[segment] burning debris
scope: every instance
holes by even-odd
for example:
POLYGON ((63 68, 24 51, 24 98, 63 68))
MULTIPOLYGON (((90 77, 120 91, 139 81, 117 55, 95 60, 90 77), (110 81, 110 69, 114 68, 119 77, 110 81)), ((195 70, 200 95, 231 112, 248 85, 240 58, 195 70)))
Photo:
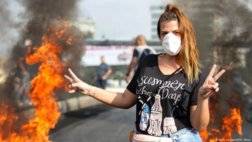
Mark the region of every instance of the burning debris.
MULTIPOLYGON (((1 42, 0 44, 5 43, 11 42, 10 53, 10 57, 7 59, 5 59, 4 68, 6 78, 5 83, 0 85, 1 90, 1 98, 4 98, 4 101, 10 101, 13 106, 16 107, 23 106, 22 101, 15 101, 20 99, 20 95, 16 95, 20 92, 18 88, 23 88, 26 78, 29 78, 27 72, 28 72, 30 77, 34 76, 38 70, 38 66, 36 65, 28 66, 25 62, 24 58, 27 53, 39 47, 42 43, 42 38, 52 24, 56 21, 67 21, 70 23, 76 19, 77 12, 76 7, 78 0, 46 0, 48 1, 40 0, 24 0, 20 1, 16 0, 9 2, 5 0, 0 2, 1 12, 1 27, 3 27, 0 31, 4 35, 2 39, 8 38, 8 42, 6 41, 1 42), (19 24, 14 24, 13 19, 25 19, 26 22, 20 23, 22 28, 19 32, 19 41, 12 40, 8 35, 13 34, 13 30, 9 27, 6 26, 10 25, 12 27, 19 24), (21 7, 24 8, 22 12, 15 16, 22 17, 20 18, 15 17, 13 18, 9 17, 13 17, 10 10, 5 7, 11 3, 16 3, 17 9, 21 7), (32 46, 28 46, 24 44, 28 38, 31 42, 32 46), (2 20, 3 17, 7 17, 7 20, 5 19, 2 20)), ((62 55, 62 59, 67 62, 71 62, 74 68, 79 69, 80 67, 79 62, 83 54, 83 43, 84 39, 83 34, 80 30, 72 26, 71 33, 80 40, 71 47, 64 48, 62 55)))
POLYGON ((27 55, 25 59, 28 64, 40 64, 37 75, 31 80, 31 88, 29 94, 32 104, 35 109, 35 114, 25 123, 20 125, 20 127, 17 127, 17 122, 19 119, 17 115, 13 109, 6 104, 2 104, 1 110, 0 121, 0 142, 7 142, 45 142, 49 141, 48 137, 49 131, 52 127, 53 129, 59 118, 60 114, 59 110, 54 93, 57 89, 64 88, 64 80, 63 76, 64 68, 64 64, 61 58, 62 52, 67 46, 71 46, 77 42, 75 37, 71 33, 71 28, 67 23, 60 21, 60 22, 51 27, 45 35, 43 36, 41 45, 34 52, 27 55))
POLYGON ((211 142, 228 141, 232 141, 233 137, 233 134, 236 133, 242 136, 242 119, 241 115, 240 110, 239 108, 232 108, 229 113, 230 113, 229 115, 224 117, 222 121, 221 128, 219 129, 210 129, 209 131, 205 130, 203 130, 199 133, 201 133, 201 137, 204 142, 211 142))
MULTIPOLYGON (((59 108, 58 108, 55 95, 57 90, 64 89, 64 80, 62 76, 65 67, 70 65, 77 69, 80 67, 79 62, 83 53, 84 37, 82 32, 71 24, 71 23, 75 18, 77 0, 46 0, 25 0, 23 1, 18 1, 25 9, 25 13, 21 16, 28 21, 25 27, 21 32, 19 41, 15 43, 9 59, 5 67, 10 70, 5 83, 0 85, 0 142, 45 142, 49 141, 48 135, 50 130, 55 126, 60 116, 59 108), (34 107, 34 115, 30 116, 23 114, 22 109, 31 105, 34 107), (20 98, 29 102, 22 104, 19 103, 20 98)), ((5 1, 0 1, 0 8, 5 4, 5 1)), ((0 9, 3 10, 8 11, 4 9, 0 9)))

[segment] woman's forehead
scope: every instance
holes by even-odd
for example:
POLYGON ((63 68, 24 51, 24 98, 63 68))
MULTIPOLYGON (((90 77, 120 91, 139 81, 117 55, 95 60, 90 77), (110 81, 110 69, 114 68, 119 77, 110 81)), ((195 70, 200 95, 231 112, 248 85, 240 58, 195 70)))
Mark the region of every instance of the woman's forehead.
POLYGON ((176 20, 170 20, 172 21, 162 22, 160 25, 161 32, 162 31, 173 31, 178 29, 179 28, 178 23, 178 21, 176 20))

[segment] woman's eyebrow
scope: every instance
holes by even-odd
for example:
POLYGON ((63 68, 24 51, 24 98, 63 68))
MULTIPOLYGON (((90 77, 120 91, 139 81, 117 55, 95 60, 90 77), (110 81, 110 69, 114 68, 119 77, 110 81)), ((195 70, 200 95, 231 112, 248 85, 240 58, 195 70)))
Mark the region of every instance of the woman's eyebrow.
POLYGON ((164 33, 166 32, 167 33, 177 31, 179 31, 179 29, 174 29, 176 30, 167 31, 163 30, 165 31, 160 31, 164 33))

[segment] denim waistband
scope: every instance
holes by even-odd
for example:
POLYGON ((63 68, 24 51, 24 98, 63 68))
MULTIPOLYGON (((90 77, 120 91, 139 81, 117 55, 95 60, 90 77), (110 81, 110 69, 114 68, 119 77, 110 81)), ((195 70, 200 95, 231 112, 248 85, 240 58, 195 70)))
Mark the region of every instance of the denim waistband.
MULTIPOLYGON (((182 129, 181 129, 174 133, 170 134, 161 135, 160 137, 166 137, 171 138, 178 137, 185 134, 189 132, 195 133, 195 134, 199 132, 195 129, 191 128, 192 129, 188 128, 184 128, 182 129)), ((141 133, 136 131, 137 134, 141 134, 141 133)))
MULTIPOLYGON (((140 140, 140 141, 135 139, 135 141, 133 138, 133 142, 149 142, 148 138, 149 137, 150 137, 150 139, 156 138, 154 139, 156 140, 152 142, 156 142, 168 141, 177 142, 200 142, 202 141, 198 132, 196 129, 184 128, 176 132, 169 135, 163 135, 158 137, 147 135, 144 136, 149 136, 147 138, 146 137, 144 139, 146 140, 147 139, 147 141, 144 141, 140 140)), ((143 135, 145 134, 141 134, 143 135)))

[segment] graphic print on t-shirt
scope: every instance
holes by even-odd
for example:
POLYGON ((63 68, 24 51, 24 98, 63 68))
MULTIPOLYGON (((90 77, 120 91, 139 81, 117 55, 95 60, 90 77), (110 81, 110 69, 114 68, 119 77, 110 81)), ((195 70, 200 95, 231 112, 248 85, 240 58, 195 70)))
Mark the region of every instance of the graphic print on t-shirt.
POLYGON ((155 97, 155 101, 152 107, 151 108, 150 121, 150 125, 148 129, 148 133, 152 135, 159 136, 162 134, 161 128, 162 120, 162 109, 160 101, 160 96, 158 93, 155 97))
POLYGON ((181 90, 184 89, 185 83, 182 83, 177 80, 168 80, 164 81, 154 77, 144 76, 142 76, 138 81, 137 79, 138 89, 137 88, 136 93, 138 96, 139 102, 143 103, 142 107, 139 126, 142 131, 146 131, 147 122, 149 122, 149 124, 148 133, 152 135, 158 136, 162 135, 162 133, 161 126, 163 122, 163 134, 169 134, 173 133, 177 131, 177 128, 175 124, 174 118, 172 117, 174 109, 175 108, 177 103, 181 100, 182 94, 177 90, 181 90), (170 109, 171 111, 169 117, 164 117, 167 118, 162 121, 163 117, 163 115, 161 103, 162 100, 168 101, 173 103, 172 104, 170 109), (155 97, 155 101, 153 105, 151 107, 151 111, 149 115, 147 115, 146 107, 149 102, 148 101, 153 97, 155 97), (147 85, 154 86, 159 85, 158 90, 156 95, 155 92, 151 92, 147 90, 147 85), (143 99, 143 95, 148 98, 147 99, 143 99), (146 117, 146 116, 150 116, 151 117, 146 117), (148 119, 145 118, 150 118, 148 119))
POLYGON ((136 129, 139 133, 152 135, 159 136, 163 134, 170 134, 184 128, 192 128, 189 115, 190 107, 197 104, 197 89, 200 84, 200 78, 191 83, 188 83, 188 80, 184 71, 182 68, 179 69, 170 75, 165 75, 160 72, 158 65, 158 55, 148 55, 144 60, 139 66, 133 78, 127 87, 130 92, 137 95, 136 114, 136 129))
POLYGON ((151 92, 147 90, 147 85, 152 86, 160 86, 158 92, 158 93, 161 97, 162 101, 164 99, 169 99, 173 101, 175 106, 180 100, 182 95, 181 93, 177 93, 178 90, 183 90, 185 85, 185 83, 181 83, 180 81, 176 80, 170 80, 164 81, 154 77, 144 76, 142 76, 137 82, 139 88, 136 90, 136 94, 139 95, 151 96, 153 97, 155 96, 155 92, 151 92))
POLYGON ((143 107, 143 109, 141 113, 140 123, 139 126, 142 131, 145 131, 147 128, 149 120, 150 114, 150 110, 148 105, 146 104, 144 104, 143 107))
POLYGON ((176 127, 174 118, 172 117, 166 117, 164 118, 163 127, 163 134, 171 134, 176 132, 177 131, 177 127, 176 127))

